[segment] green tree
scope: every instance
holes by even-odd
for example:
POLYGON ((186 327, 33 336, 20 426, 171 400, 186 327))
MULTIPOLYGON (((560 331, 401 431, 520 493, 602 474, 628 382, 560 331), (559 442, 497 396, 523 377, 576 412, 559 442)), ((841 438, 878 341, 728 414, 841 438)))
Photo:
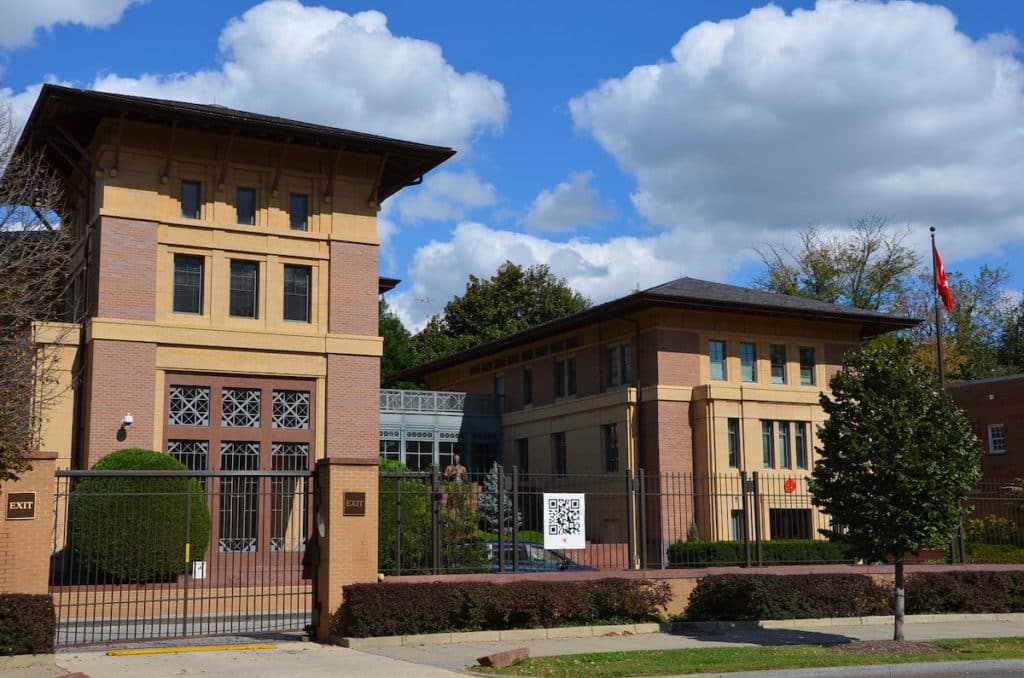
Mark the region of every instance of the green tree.
POLYGON ((1019 373, 1024 372, 1024 293, 1022 299, 1016 303, 1011 302, 1004 316, 998 342, 998 360, 1001 366, 1009 373, 1019 373))
POLYGON ((819 227, 813 227, 801 233, 799 246, 795 249, 771 243, 758 252, 767 269, 754 282, 754 286, 765 291, 798 296, 875 311, 891 311, 910 286, 912 274, 919 264, 917 254, 903 243, 908 232, 895 232, 882 217, 870 213, 850 223, 848 232, 841 235, 831 234, 819 227))
POLYGON ((831 517, 833 530, 825 531, 829 538, 847 544, 855 556, 879 561, 891 555, 895 563, 895 640, 903 640, 904 602, 904 555, 947 544, 966 513, 959 503, 979 479, 981 444, 971 430, 968 421, 928 371, 913 363, 906 346, 878 345, 847 354, 842 370, 830 380, 831 396, 822 393, 820 401, 829 419, 819 430, 821 446, 810 484, 813 503, 831 517))
POLYGON ((489 280, 470 275, 464 295, 454 297, 445 307, 443 314, 433 316, 421 332, 414 337, 413 343, 420 361, 429 362, 462 350, 524 330, 539 324, 584 310, 590 305, 589 300, 571 288, 565 280, 554 275, 546 265, 537 265, 526 268, 506 261, 489 280))
MULTIPOLYGON (((950 381, 963 381, 1003 375, 1014 370, 1014 366, 1001 351, 1004 340, 1014 328, 1015 308, 1004 292, 1011 276, 1005 267, 991 267, 983 265, 973 277, 956 271, 949 271, 948 278, 955 305, 951 315, 941 308, 945 377, 950 381)), ((922 270, 909 292, 904 312, 925 321, 907 332, 916 345, 914 356, 915 361, 935 372, 937 359, 934 317, 935 293, 931 269, 922 270)))
POLYGON ((411 367, 418 363, 412 343, 412 335, 405 327, 398 315, 390 308, 386 301, 382 299, 379 303, 379 331, 383 341, 383 354, 381 358, 381 386, 405 388, 411 388, 419 385, 408 382, 397 382, 391 378, 391 375, 411 367))
POLYGON ((504 533, 511 535, 513 527, 517 530, 522 528, 522 516, 520 512, 513 515, 513 504, 511 494, 511 479, 506 476, 504 493, 500 491, 500 482, 501 470, 496 461, 485 476, 478 504, 483 525, 485 529, 496 533, 500 532, 499 526, 502 510, 504 514, 504 533))

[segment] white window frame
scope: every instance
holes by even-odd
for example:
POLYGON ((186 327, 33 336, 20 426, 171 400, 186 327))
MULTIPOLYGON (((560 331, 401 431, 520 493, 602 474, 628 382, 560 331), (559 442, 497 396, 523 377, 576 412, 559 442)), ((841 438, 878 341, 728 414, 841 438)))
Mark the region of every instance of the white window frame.
POLYGON ((992 424, 987 427, 988 435, 988 449, 990 454, 1004 454, 1007 452, 1005 426, 1002 424, 992 424), (1000 447, 996 446, 997 439, 1001 442, 1000 447), (998 436, 994 434, 998 432, 998 436))

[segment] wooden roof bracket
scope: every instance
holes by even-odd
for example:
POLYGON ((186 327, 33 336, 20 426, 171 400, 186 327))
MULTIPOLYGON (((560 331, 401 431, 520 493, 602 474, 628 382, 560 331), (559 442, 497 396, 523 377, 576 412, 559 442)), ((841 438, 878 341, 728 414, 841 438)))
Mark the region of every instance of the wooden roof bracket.
POLYGON ((113 164, 110 170, 110 177, 117 177, 119 170, 119 163, 123 137, 124 125, 126 115, 123 111, 119 117, 113 164))
POLYGON ((341 144, 337 149, 333 164, 330 169, 328 181, 326 188, 323 195, 324 204, 330 204, 333 198, 334 182, 337 171, 340 165, 341 158, 346 146, 345 144, 341 144))
POLYGON ((227 171, 236 135, 237 130, 233 128, 230 133, 217 185, 217 190, 220 191, 224 189, 227 171))
POLYGON ((287 137, 283 144, 280 152, 271 190, 271 194, 273 198, 277 198, 278 194, 278 189, 283 167, 285 163, 289 146, 291 142, 291 137, 287 137))
MULTIPOLYGON (((44 143, 63 158, 69 165, 72 171, 76 171, 84 177, 88 182, 89 178, 88 173, 82 170, 78 163, 65 151, 52 140, 49 139, 44 143)), ((85 192, 76 184, 66 179, 64 183, 71 188, 82 198, 86 197, 85 192)))
POLYGON ((369 195, 367 199, 367 206, 376 210, 380 210, 379 194, 379 190, 382 178, 389 156, 389 152, 384 152, 381 157, 377 172, 369 195))
POLYGON ((169 171, 175 148, 176 138, 178 126, 178 120, 172 121, 171 132, 163 170, 160 177, 160 182, 167 185, 169 177, 169 171))
POLYGON ((80 155, 80 159, 84 159, 88 165, 90 169, 95 165, 88 151, 61 125, 57 125, 56 129, 80 155))

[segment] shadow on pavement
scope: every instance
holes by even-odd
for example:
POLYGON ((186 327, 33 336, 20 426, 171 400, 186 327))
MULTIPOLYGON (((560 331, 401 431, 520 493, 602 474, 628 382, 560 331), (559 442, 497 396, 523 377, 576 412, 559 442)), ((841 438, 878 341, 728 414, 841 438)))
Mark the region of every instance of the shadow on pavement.
POLYGON ((721 642, 731 642, 764 646, 807 645, 834 646, 854 641, 856 638, 840 634, 819 632, 797 629, 747 629, 735 628, 712 631, 674 630, 668 635, 684 637, 699 641, 703 640, 721 642))

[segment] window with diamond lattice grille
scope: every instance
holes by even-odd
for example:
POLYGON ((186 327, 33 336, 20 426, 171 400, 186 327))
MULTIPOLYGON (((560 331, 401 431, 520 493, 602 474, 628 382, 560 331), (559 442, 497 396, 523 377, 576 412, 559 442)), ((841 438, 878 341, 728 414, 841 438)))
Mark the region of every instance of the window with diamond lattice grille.
MULTIPOLYGON (((208 469, 209 449, 209 442, 204 440, 168 440, 166 453, 182 463, 190 470, 197 470, 204 471, 208 469)), ((207 478, 200 478, 198 482, 205 487, 207 478)))
MULTIPOLYGON (((257 550, 257 539, 259 519, 258 477, 232 477, 221 479, 220 508, 218 518, 218 551, 223 552, 253 552, 257 550)), ((235 442, 222 441, 220 445, 221 469, 229 471, 241 471, 258 470, 260 463, 260 443, 248 441, 235 442)))
POLYGON ((169 391, 169 424, 187 426, 208 426, 210 422, 210 388, 206 386, 193 386, 171 385, 169 391))
POLYGON ((260 415, 261 393, 260 389, 236 388, 224 387, 222 391, 222 406, 221 425, 225 427, 235 427, 256 428, 260 427, 260 415))
POLYGON ((274 390, 272 398, 273 402, 272 429, 308 429, 310 422, 310 392, 293 390, 274 390))
MULTIPOLYGON (((304 550, 305 503, 304 480, 296 477, 272 478, 270 546, 271 552, 298 551, 304 550)), ((299 443, 275 442, 271 444, 272 453, 271 464, 274 471, 294 471, 307 469, 309 461, 309 443, 299 443)))

